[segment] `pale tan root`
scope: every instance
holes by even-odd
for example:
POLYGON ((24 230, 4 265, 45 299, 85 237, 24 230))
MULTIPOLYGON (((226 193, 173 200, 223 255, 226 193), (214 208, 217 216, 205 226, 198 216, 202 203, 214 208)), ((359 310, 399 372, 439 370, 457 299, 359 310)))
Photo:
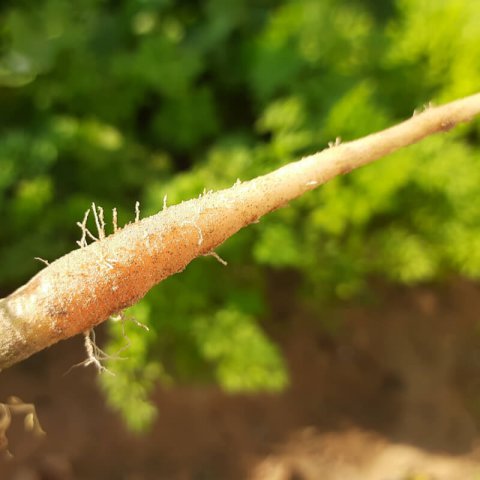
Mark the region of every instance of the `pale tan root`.
MULTIPOLYGON (((0 300, 0 370, 9 366, 58 341, 91 329, 96 325, 138 301, 152 287, 167 277, 184 269, 189 262, 200 255, 210 254, 220 244, 244 226, 257 221, 260 217, 338 175, 346 173, 434 133, 449 130, 458 123, 468 121, 480 112, 480 93, 439 107, 429 108, 398 125, 355 141, 339 144, 339 140, 326 150, 285 166, 271 173, 244 183, 238 182, 231 188, 213 193, 209 192, 196 199, 167 208, 165 199, 162 212, 140 220, 138 211, 135 222, 118 231, 87 246, 87 238, 93 237, 86 228, 86 219, 80 224, 83 234, 78 249, 50 264, 23 286, 6 298, 0 300)), ((97 225, 102 229, 104 214, 94 208, 97 225)))
POLYGON ((228 266, 228 262, 226 261, 221 257, 214 251, 212 251, 205 254, 203 255, 206 256, 211 256, 224 266, 228 266))
POLYGON ((43 263, 47 266, 49 265, 49 264, 48 260, 44 259, 40 257, 34 257, 34 259, 43 263))

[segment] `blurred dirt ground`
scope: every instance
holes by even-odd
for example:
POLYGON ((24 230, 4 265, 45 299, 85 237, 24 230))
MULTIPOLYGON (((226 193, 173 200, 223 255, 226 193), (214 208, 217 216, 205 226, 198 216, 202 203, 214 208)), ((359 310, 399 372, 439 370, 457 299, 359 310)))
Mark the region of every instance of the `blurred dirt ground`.
MULTIPOLYGON (((283 348, 292 376, 292 386, 282 395, 227 395, 212 387, 184 386, 169 390, 159 389, 154 396, 161 413, 151 431, 143 436, 133 435, 125 429, 119 417, 108 409, 96 385, 94 369, 79 368, 63 375, 72 366, 83 359, 82 341, 78 338, 57 345, 2 373, 0 377, 0 400, 15 395, 35 405, 47 437, 38 438, 24 431, 21 418, 16 418, 9 432, 10 448, 15 458, 0 460, 0 480, 124 479, 213 480, 221 479, 286 480, 480 480, 480 285, 456 280, 447 286, 406 289, 378 287, 374 300, 327 311, 322 322, 333 318, 342 326, 336 335, 327 335, 316 320, 297 310, 297 303, 288 294, 276 296, 275 309, 265 327, 283 348)), ((287 281, 279 281, 286 292, 291 291, 287 281)))

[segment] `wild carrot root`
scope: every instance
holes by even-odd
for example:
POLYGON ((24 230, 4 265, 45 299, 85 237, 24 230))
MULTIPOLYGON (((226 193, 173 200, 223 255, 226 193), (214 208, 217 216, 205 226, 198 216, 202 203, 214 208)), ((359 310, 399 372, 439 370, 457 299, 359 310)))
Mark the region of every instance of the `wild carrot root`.
POLYGON ((107 237, 99 235, 99 240, 87 246, 82 242, 81 247, 50 264, 19 289, 0 301, 0 370, 9 366, 58 341, 89 330, 112 315, 135 303, 144 296, 149 289, 167 277, 184 269, 191 260, 200 255, 210 254, 215 248, 240 229, 306 192, 326 182, 337 175, 346 173, 434 133, 449 130, 458 123, 469 121, 480 112, 480 93, 439 107, 429 109, 398 125, 355 141, 343 144, 336 142, 330 148, 283 167, 273 172, 244 183, 238 182, 229 189, 207 193, 196 199, 163 209, 160 213, 128 225, 107 237))

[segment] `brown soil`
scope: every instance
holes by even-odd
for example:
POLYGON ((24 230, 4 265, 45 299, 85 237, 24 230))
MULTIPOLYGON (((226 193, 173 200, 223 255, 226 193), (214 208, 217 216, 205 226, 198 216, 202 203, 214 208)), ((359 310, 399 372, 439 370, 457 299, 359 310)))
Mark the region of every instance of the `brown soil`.
POLYGON ((20 418, 16 418, 9 437, 13 460, 0 460, 0 480, 109 479, 141 480, 146 479, 198 480, 232 479, 273 480, 475 480, 480 478, 480 456, 478 426, 480 418, 480 289, 478 285, 459 281, 446 287, 406 289, 377 289, 377 300, 369 305, 344 306, 330 311, 319 321, 297 311, 287 294, 275 303, 274 317, 283 320, 268 323, 269 331, 282 347, 291 370, 292 386, 282 395, 231 396, 211 387, 179 387, 154 393, 161 414, 150 432, 142 437, 128 433, 117 415, 108 409, 95 383, 95 372, 91 369, 75 369, 65 377, 64 372, 84 356, 81 338, 61 343, 1 374, 0 399, 15 395, 35 404, 47 437, 39 439, 24 431, 20 418), (335 336, 327 335, 320 324, 333 318, 343 326, 335 336))

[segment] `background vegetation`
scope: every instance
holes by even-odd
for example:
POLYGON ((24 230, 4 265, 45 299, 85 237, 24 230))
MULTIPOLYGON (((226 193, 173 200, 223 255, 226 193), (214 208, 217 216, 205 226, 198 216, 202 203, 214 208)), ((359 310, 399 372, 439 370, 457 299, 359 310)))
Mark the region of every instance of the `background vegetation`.
MULTIPOLYGON (((337 136, 349 140, 398 122, 431 99, 438 103, 475 92, 480 84, 480 7, 472 0, 286 0, 227 0, 185 1, 162 0, 8 1, 0 2, 0 295, 9 293, 42 267, 32 257, 52 260, 74 248, 80 233, 75 225, 93 200, 105 208, 118 207, 121 224, 133 220, 135 200, 141 200, 143 216, 161 209, 165 194, 171 204, 257 175, 325 146, 337 136)), ((453 275, 480 277, 479 123, 430 140, 326 185, 229 240, 218 252, 230 263, 226 269, 210 258, 196 260, 185 272, 162 283, 129 313, 150 327, 149 334, 130 323, 126 326, 129 343, 126 359, 110 365, 116 375, 100 378, 110 403, 120 409, 133 429, 146 426, 156 412, 147 397, 156 382, 214 381, 228 391, 280 390, 288 384, 288 374, 280 353, 261 327, 271 307, 267 293, 272 272, 284 271, 298 279, 298 295, 310 310, 320 312, 326 301, 350 299, 366 291, 371 277, 408 284, 437 280, 453 275)), ((109 322, 109 352, 115 352, 127 343, 121 323, 109 322)), ((334 334, 336 325, 324 325, 334 334)))

